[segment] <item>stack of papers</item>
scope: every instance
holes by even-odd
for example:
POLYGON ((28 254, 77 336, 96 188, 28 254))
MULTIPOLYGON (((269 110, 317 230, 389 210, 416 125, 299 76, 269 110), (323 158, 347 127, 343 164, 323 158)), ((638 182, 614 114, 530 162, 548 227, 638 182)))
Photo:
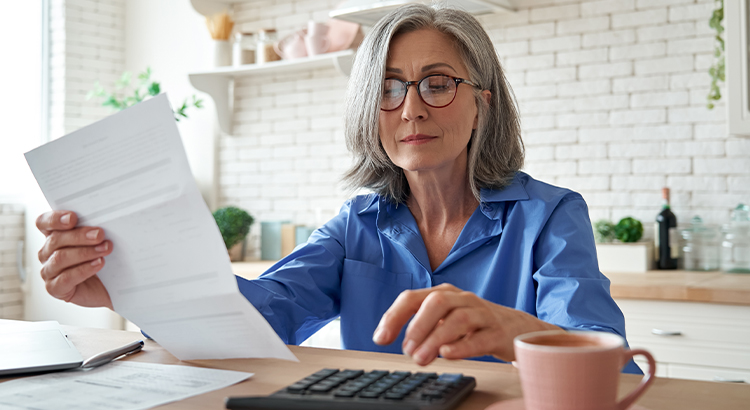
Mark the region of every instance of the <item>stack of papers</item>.
POLYGON ((240 293, 221 234, 194 181, 167 97, 162 94, 26 153, 27 162, 52 209, 76 211, 81 225, 102 227, 114 246, 99 276, 109 292, 115 311, 137 325, 180 360, 239 358, 277 358, 297 360, 261 315, 240 293))

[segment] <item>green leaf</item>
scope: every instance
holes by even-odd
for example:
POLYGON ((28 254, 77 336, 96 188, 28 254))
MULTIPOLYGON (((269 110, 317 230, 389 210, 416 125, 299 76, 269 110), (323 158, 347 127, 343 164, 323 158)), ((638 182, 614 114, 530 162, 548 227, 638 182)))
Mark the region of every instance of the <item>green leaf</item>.
POLYGON ((198 99, 196 95, 194 95, 192 96, 193 100, 193 105, 197 108, 203 108, 203 104, 202 106, 203 101, 202 99, 198 99))
POLYGON ((138 77, 141 81, 146 82, 148 81, 151 75, 151 71, 150 67, 147 67, 145 71, 141 73, 140 73, 138 77))
POLYGON ((642 223, 637 219, 630 217, 625 217, 618 222, 614 229, 617 239, 625 243, 636 242, 642 237, 643 231, 642 223))
POLYGON ((725 58, 724 54, 725 50, 725 42, 722 36, 724 29, 722 23, 724 16, 724 0, 714 0, 714 9, 709 20, 709 26, 717 32, 715 36, 716 46, 714 51, 715 63, 710 67, 708 71, 711 78, 711 85, 707 98, 710 102, 706 105, 708 109, 713 109, 714 105, 711 101, 717 101, 721 99, 721 93, 718 85, 718 81, 725 82, 725 58))
POLYGON ((122 89, 130 85, 131 79, 131 73, 129 72, 124 72, 121 77, 115 84, 116 89, 122 89))
POLYGON ((149 95, 154 96, 158 95, 161 91, 160 90, 160 84, 157 82, 152 82, 148 89, 148 91, 149 95))
POLYGON ((595 241, 598 243, 602 243, 611 242, 615 239, 615 233, 614 229, 615 227, 613 223, 605 219, 597 220, 593 225, 595 241))
POLYGON ((104 103, 101 104, 104 106, 109 106, 116 110, 121 110, 124 108, 123 103, 117 100, 114 96, 110 96, 104 103))

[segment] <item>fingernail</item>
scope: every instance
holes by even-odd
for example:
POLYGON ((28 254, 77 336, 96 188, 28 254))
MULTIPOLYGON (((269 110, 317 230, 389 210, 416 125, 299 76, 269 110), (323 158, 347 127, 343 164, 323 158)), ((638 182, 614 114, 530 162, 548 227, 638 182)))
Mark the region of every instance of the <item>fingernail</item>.
POLYGON ((405 344, 403 348, 403 351, 406 355, 411 356, 415 348, 416 343, 412 340, 408 340, 405 344))
POLYGON ((436 357, 436 355, 432 354, 425 349, 427 348, 421 348, 416 351, 412 357, 418 364, 425 365, 433 361, 436 357))
POLYGON ((373 337, 373 341, 378 344, 380 344, 384 342, 385 338, 385 330, 380 327, 378 327, 375 331, 373 337))
POLYGON ((61 223, 66 225, 70 223, 71 215, 68 213, 67 213, 61 217, 60 220, 61 223))
POLYGON ((95 260, 91 262, 91 266, 96 266, 100 265, 102 261, 101 262, 101 258, 99 258, 95 259, 95 260))
POLYGON ((103 252, 107 250, 108 248, 108 244, 105 242, 95 247, 95 250, 98 252, 103 252))
POLYGON ((426 360, 426 352, 422 349, 418 349, 412 356, 412 357, 416 362, 420 363, 424 363, 426 360))
POLYGON ((97 228, 86 233, 86 237, 89 239, 93 240, 97 238, 99 231, 97 228))

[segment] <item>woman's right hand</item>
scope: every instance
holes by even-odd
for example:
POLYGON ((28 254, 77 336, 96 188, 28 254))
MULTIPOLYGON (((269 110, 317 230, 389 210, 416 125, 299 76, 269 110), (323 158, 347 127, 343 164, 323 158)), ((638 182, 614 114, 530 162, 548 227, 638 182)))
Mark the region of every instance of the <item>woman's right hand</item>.
POLYGON ((105 239, 103 229, 97 227, 77 226, 77 214, 69 211, 50 211, 39 216, 36 221, 36 226, 46 237, 45 244, 37 255, 42 263, 41 275, 49 294, 58 299, 86 307, 107 307, 112 309, 111 298, 97 274, 105 264, 104 257, 112 252, 112 242, 105 239))

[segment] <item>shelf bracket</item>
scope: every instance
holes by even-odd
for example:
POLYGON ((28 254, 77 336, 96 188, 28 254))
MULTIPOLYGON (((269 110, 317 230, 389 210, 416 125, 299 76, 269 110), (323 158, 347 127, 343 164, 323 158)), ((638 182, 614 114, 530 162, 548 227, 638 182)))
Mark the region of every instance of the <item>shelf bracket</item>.
POLYGON ((348 78, 350 75, 353 65, 354 59, 352 55, 341 55, 334 57, 333 62, 335 68, 339 73, 348 78))
POLYGON ((198 90, 209 94, 215 103, 219 126, 222 132, 228 134, 232 134, 232 115, 234 111, 233 106, 233 96, 229 94, 233 89, 233 78, 229 76, 221 76, 202 74, 190 74, 189 77, 192 86, 198 90))

